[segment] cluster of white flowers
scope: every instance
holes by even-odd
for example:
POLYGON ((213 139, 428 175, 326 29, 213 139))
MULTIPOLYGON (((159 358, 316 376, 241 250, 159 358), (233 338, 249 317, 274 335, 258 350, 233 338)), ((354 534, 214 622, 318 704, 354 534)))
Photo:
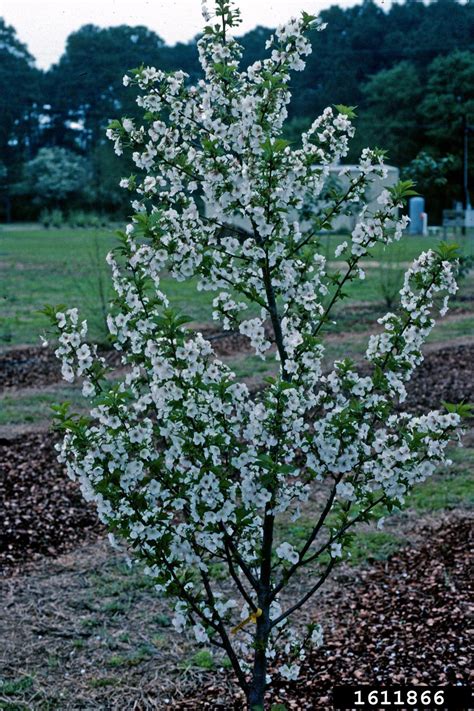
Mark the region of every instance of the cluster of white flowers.
POLYGON ((59 311, 55 313, 55 321, 60 334, 58 340, 59 344, 55 351, 56 357, 62 361, 61 372, 65 381, 72 383, 78 377, 82 377, 82 393, 86 398, 96 394, 96 375, 103 370, 104 360, 97 355, 97 349, 96 345, 90 346, 84 342, 87 335, 87 323, 84 319, 79 325, 79 314, 75 307, 64 312, 59 311), (95 364, 95 375, 93 368, 95 364))
MULTIPOLYGON (((386 173, 381 152, 363 150, 358 175, 344 192, 325 202, 315 222, 326 225, 339 214, 358 205, 358 220, 350 238, 335 251, 347 264, 336 279, 326 273, 326 259, 315 250, 313 229, 294 217, 323 192, 331 164, 346 156, 353 130, 349 108, 326 109, 302 137, 302 149, 293 149, 280 137, 288 103, 290 70, 301 70, 311 47, 306 32, 318 24, 307 14, 279 28, 270 42, 271 56, 240 71, 241 48, 229 32, 234 12, 224 0, 217 3, 216 17, 223 27, 209 26, 198 46, 205 78, 192 87, 183 72, 166 73, 151 67, 140 68, 123 80, 139 87, 138 104, 147 112, 141 126, 129 119, 113 122, 108 132, 118 154, 129 149, 140 174, 121 183, 134 193, 134 216, 123 234, 119 251, 108 256, 117 302, 108 319, 109 331, 127 372, 118 384, 107 379, 95 349, 85 344, 86 330, 74 309, 54 315, 61 334, 57 351, 66 380, 84 376, 84 395, 95 397, 89 419, 63 422, 66 431, 60 454, 71 476, 78 478, 85 496, 96 502, 100 517, 114 533, 129 540, 159 589, 177 598, 173 625, 180 630, 191 624, 198 642, 223 644, 242 683, 255 648, 264 648, 267 660, 285 657, 278 671, 288 679, 296 678, 308 644, 321 644, 320 628, 302 641, 287 622, 294 607, 282 609, 282 591, 310 560, 321 559, 322 581, 345 552, 345 530, 358 519, 353 510, 369 515, 375 503, 398 503, 413 484, 430 474, 445 457, 445 447, 459 425, 459 415, 434 412, 422 417, 391 415, 394 399, 404 400, 404 385, 421 358, 421 345, 432 327, 434 296, 455 292, 452 262, 432 251, 421 256, 407 274, 401 294, 401 312, 382 318, 383 332, 371 338, 366 352, 374 373, 362 377, 350 361, 335 362, 333 371, 323 376, 321 334, 347 281, 365 276, 358 262, 376 244, 398 239, 407 221, 398 215, 404 199, 399 189, 384 190, 373 213, 363 199, 370 182, 386 173), (218 358, 202 335, 184 328, 184 319, 171 311, 159 279, 164 269, 178 281, 195 276, 198 289, 215 292, 213 318, 247 336, 256 355, 278 360, 281 374, 255 397, 218 358), (295 522, 321 480, 330 492, 327 507, 314 513, 314 527, 304 545, 284 538, 276 522, 280 515, 295 522), (226 566, 236 597, 224 596, 212 577, 216 566, 226 566), (340 528, 328 524, 328 513, 337 511, 340 528), (250 307, 251 318, 241 319, 242 312, 250 307)), ((321 583, 307 582, 308 598, 321 583)))

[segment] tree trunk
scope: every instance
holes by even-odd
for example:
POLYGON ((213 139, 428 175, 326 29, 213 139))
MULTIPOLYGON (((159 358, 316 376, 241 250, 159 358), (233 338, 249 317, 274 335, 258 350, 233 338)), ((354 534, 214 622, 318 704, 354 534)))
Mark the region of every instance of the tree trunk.
POLYGON ((263 610, 262 616, 257 619, 257 630, 255 644, 255 652, 252 678, 247 698, 249 711, 264 711, 264 699, 266 684, 267 661, 266 652, 269 630, 269 610, 267 605, 267 609, 263 610))
POLYGON ((266 668, 266 663, 265 652, 256 655, 252 679, 248 696, 248 707, 249 711, 264 711, 264 703, 266 668), (257 656, 262 658, 257 662, 257 656))

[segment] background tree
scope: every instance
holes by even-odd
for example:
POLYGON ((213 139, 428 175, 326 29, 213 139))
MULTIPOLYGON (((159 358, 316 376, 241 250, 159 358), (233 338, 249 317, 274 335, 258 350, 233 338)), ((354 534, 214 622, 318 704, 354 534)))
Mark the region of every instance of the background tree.
POLYGON ((418 111, 423 95, 423 88, 417 66, 411 62, 403 61, 388 69, 382 70, 369 79, 362 87, 364 102, 364 110, 358 109, 359 118, 358 125, 358 136, 351 150, 358 152, 366 144, 383 146, 387 150, 390 162, 398 166, 404 165, 414 158, 423 139, 424 132, 418 111))
MULTIPOLYGON (((308 60, 308 71, 292 77, 293 99, 288 108, 290 120, 285 130, 288 139, 297 141, 302 129, 310 125, 312 117, 326 106, 342 102, 358 107, 358 133, 348 160, 354 161, 362 145, 386 145, 392 163, 402 167, 426 149, 437 158, 445 157, 450 139, 461 141, 459 126, 460 109, 468 110, 473 83, 469 57, 465 53, 471 53, 474 34, 474 5, 453 0, 435 0, 427 4, 420 0, 393 4, 386 10, 371 0, 366 1, 351 8, 331 7, 321 12, 321 20, 328 24, 325 34, 309 33, 313 51, 308 60), (428 69, 434 59, 446 57, 454 52, 464 55, 428 69)), ((157 66, 167 71, 182 68, 193 84, 203 75, 198 59, 196 39, 170 47, 165 45, 158 35, 144 27, 123 26, 107 28, 86 25, 69 36, 64 54, 56 65, 44 73, 35 69, 28 51, 17 39, 14 30, 2 22, 2 47, 0 51, 0 89, 3 101, 0 110, 0 154, 8 170, 7 186, 18 182, 22 162, 32 159, 41 146, 62 146, 90 156, 92 165, 91 178, 99 209, 124 209, 112 180, 108 181, 111 199, 105 195, 104 176, 118 170, 105 147, 104 130, 108 119, 119 111, 132 117, 138 116, 134 93, 125 91, 120 78, 127 70, 142 63, 157 66)), ((250 65, 260 57, 259 50, 271 34, 270 28, 257 27, 241 37, 244 61, 250 65)), ((441 203, 439 193, 430 209, 438 214, 455 199, 462 199, 462 178, 460 164, 449 176, 446 192, 441 203)), ((34 217, 32 204, 16 200, 13 204, 13 216, 34 217)))
POLYGON ((41 207, 64 207, 83 198, 87 200, 90 196, 89 190, 90 180, 90 164, 85 158, 65 148, 59 147, 41 148, 35 158, 25 164, 24 179, 17 188, 20 193, 29 195, 41 207))
MULTIPOLYGON (((423 181, 419 188, 424 190, 429 201, 428 208, 433 217, 440 219, 442 207, 449 207, 453 199, 462 200, 463 123, 474 124, 474 53, 469 51, 456 51, 448 55, 437 57, 424 69, 419 69, 415 63, 403 61, 390 68, 377 73, 363 86, 365 105, 359 124, 359 139, 355 143, 355 148, 368 141, 377 145, 384 145, 388 152, 390 162, 403 168, 411 164, 410 176, 415 170, 423 181), (426 181, 430 160, 436 162, 430 166, 436 169, 432 181, 426 181), (443 190, 439 189, 441 185, 438 172, 441 167, 443 172, 443 190)), ((471 151, 469 166, 470 174, 474 167, 474 158, 471 151)))
POLYGON ((474 124, 474 51, 456 51, 448 55, 436 58, 428 67, 427 72, 426 89, 419 111, 420 115, 426 117, 426 123, 425 134, 430 144, 437 148, 438 155, 445 155, 450 152, 459 157, 462 155, 463 137, 463 121, 466 120, 468 124, 474 124))
POLYGON ((55 132, 59 131, 57 143, 64 141, 64 127, 69 122, 79 123, 81 129, 72 140, 88 153, 103 138, 105 127, 117 110, 134 115, 137 109, 132 92, 125 93, 121 78, 126 72, 142 63, 160 64, 163 40, 150 30, 142 26, 132 27, 124 25, 104 29, 91 25, 85 25, 68 37, 65 51, 59 62, 48 71, 46 78, 46 98, 52 109, 52 138, 55 142, 55 132))
POLYGON ((11 185, 18 180, 21 169, 21 163, 34 155, 38 130, 38 103, 40 95, 40 73, 34 66, 34 60, 23 43, 19 41, 13 28, 0 19, 0 158, 6 171, 2 181, 2 203, 0 207, 0 219, 9 219, 11 210, 11 185))
POLYGON ((421 151, 407 166, 403 168, 401 173, 403 178, 411 180, 416 184, 418 190, 426 199, 429 206, 446 204, 446 193, 449 193, 449 178, 458 164, 458 159, 450 154, 441 158, 436 158, 426 151, 421 151))

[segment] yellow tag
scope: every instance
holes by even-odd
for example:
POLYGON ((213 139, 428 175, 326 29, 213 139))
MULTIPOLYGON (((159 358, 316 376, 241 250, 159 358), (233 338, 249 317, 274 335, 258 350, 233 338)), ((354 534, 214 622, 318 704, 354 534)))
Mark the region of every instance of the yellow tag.
POLYGON ((231 630, 231 634, 235 634, 244 627, 251 622, 256 623, 257 619, 262 615, 262 611, 259 607, 258 609, 241 622, 231 630))

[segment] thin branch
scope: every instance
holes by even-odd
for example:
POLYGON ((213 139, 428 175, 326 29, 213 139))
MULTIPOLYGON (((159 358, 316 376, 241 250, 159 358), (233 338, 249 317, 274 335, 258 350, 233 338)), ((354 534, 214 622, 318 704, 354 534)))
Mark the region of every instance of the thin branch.
POLYGON ((247 564, 239 553, 236 547, 231 538, 223 526, 222 528, 226 542, 233 554, 238 564, 242 571, 245 575, 252 586, 256 592, 258 589, 258 582, 247 564))
POLYGON ((290 608, 280 615, 276 620, 272 620, 271 625, 272 628, 276 626, 276 625, 304 605, 307 600, 320 588, 327 578, 335 564, 334 559, 331 559, 325 571, 316 584, 295 604, 290 608))
MULTIPOLYGON (((359 185, 363 183, 365 179, 364 173, 354 184, 350 186, 345 194, 336 202, 332 208, 324 217, 323 223, 332 217, 343 203, 348 199, 350 195, 359 185)), ((317 234, 315 230, 312 230, 309 234, 302 238, 290 251, 286 256, 286 258, 290 258, 295 254, 303 247, 310 242, 313 237, 317 234)))
POLYGON ((247 684, 244 672, 243 672, 237 656, 233 648, 221 617, 216 610, 215 598, 212 589, 209 578, 205 571, 200 570, 201 578, 205 588, 209 604, 215 617, 217 617, 217 630, 221 637, 224 648, 227 654, 241 686, 244 691, 247 689, 247 684))
POLYGON ((255 612, 257 608, 254 602, 242 583, 236 570, 235 569, 228 543, 225 539, 224 544, 226 553, 226 557, 229 569, 229 571, 241 594, 251 609, 255 612))
POLYGON ((303 547, 299 553, 299 560, 291 566, 282 579, 274 588, 272 593, 271 600, 275 599, 279 592, 283 589, 294 574, 301 566, 305 564, 303 560, 304 556, 309 549, 316 538, 324 523, 332 507, 333 502, 335 498, 337 486, 343 475, 340 475, 336 481, 324 508, 314 528, 303 547))
POLYGON ((324 544, 313 554, 301 563, 304 565, 308 564, 319 557, 323 552, 347 530, 360 520, 364 518, 366 514, 385 499, 385 494, 372 503, 372 504, 346 523, 337 533, 332 535, 325 544, 324 544))

